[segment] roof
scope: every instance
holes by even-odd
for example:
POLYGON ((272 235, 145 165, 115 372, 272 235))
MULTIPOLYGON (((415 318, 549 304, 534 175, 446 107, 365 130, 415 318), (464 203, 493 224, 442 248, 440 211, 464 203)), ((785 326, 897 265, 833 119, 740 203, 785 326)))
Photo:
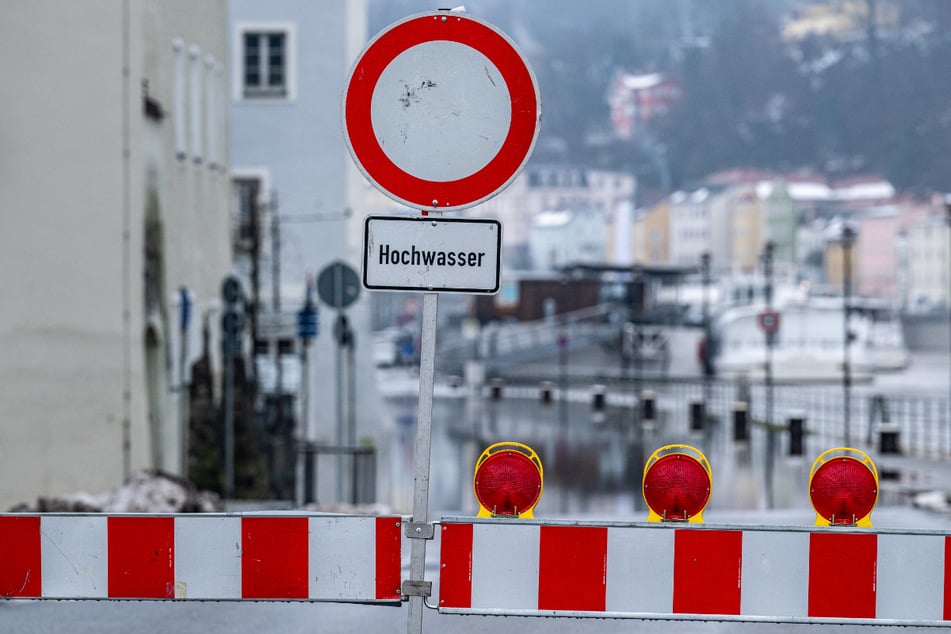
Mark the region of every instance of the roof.
POLYGON ((662 279, 668 279, 677 278, 698 273, 700 269, 699 265, 693 266, 659 265, 643 265, 639 264, 629 265, 578 263, 570 263, 559 268, 560 272, 566 274, 579 274, 585 276, 599 276, 605 273, 629 274, 635 277, 648 277, 662 279))

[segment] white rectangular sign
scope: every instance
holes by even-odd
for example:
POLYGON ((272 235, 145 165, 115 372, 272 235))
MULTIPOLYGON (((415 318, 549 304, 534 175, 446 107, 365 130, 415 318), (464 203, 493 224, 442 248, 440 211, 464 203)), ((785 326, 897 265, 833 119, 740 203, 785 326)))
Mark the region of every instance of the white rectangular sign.
POLYGON ((485 294, 494 294, 500 289, 501 222, 491 219, 449 219, 370 216, 365 219, 364 246, 363 283, 366 288, 374 290, 407 290, 485 294))
POLYGON ((257 335, 262 339, 287 338, 295 338, 297 335, 297 316, 295 312, 283 312, 279 313, 267 312, 261 312, 258 314, 257 335))

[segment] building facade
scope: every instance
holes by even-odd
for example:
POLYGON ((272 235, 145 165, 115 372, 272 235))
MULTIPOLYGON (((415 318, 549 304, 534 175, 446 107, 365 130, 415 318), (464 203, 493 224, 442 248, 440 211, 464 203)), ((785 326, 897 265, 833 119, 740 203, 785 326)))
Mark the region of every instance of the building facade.
POLYGON ((622 204, 633 201, 636 193, 636 179, 632 174, 574 166, 536 165, 530 163, 502 193, 467 212, 474 216, 497 218, 503 222, 503 261, 508 269, 527 269, 531 267, 529 245, 535 216, 543 212, 570 209, 590 209, 601 213, 608 221, 622 204))
POLYGON ((949 297, 951 290, 951 269, 949 228, 944 217, 936 214, 909 224, 907 231, 907 276, 905 289, 904 306, 911 312, 926 312, 936 309, 945 309, 950 306, 949 297))
POLYGON ((0 339, 7 350, 0 363, 0 509, 44 495, 100 491, 120 483, 134 468, 153 467, 181 474, 183 461, 182 367, 201 352, 201 321, 214 331, 220 284, 229 267, 227 142, 229 122, 224 100, 227 29, 226 2, 115 0, 91 4, 60 1, 9 6, 0 22, 0 55, 7 80, 0 90, 0 118, 5 122, 4 143, 0 151, 0 204, 5 208, 0 253, 7 271, 0 322, 0 339), (183 324, 179 307, 186 296, 192 318, 183 324))
POLYGON ((670 202, 668 197, 649 208, 638 212, 635 223, 635 261, 641 264, 656 265, 669 263, 669 252, 670 202))
POLYGON ((536 216, 530 242, 530 251, 534 270, 553 271, 565 266, 578 263, 599 264, 606 261, 607 227, 604 215, 598 211, 586 209, 544 212, 536 216))
POLYGON ((671 195, 670 200, 669 256, 671 264, 681 266, 698 265, 702 254, 709 251, 711 226, 709 203, 711 192, 706 187, 690 192, 678 191, 671 195))
MULTIPOLYGON (((250 236, 252 217, 262 244, 257 262, 257 293, 260 318, 273 324, 290 324, 256 333, 255 362, 266 402, 287 400, 289 408, 267 413, 265 425, 292 425, 294 437, 331 445, 337 442, 339 419, 347 419, 344 446, 363 438, 375 438, 381 424, 373 377, 368 302, 365 290, 353 304, 340 311, 318 301, 320 332, 308 349, 305 369, 298 365, 301 351, 293 316, 303 307, 306 285, 339 260, 358 272, 361 264, 365 182, 348 154, 342 130, 340 108, 349 70, 368 40, 365 1, 340 3, 330 0, 280 0, 264 3, 253 0, 230 0, 232 163, 236 222, 250 236), (334 324, 345 316, 356 345, 344 354, 334 324)), ((245 249, 235 265, 252 295, 250 252, 245 249)))

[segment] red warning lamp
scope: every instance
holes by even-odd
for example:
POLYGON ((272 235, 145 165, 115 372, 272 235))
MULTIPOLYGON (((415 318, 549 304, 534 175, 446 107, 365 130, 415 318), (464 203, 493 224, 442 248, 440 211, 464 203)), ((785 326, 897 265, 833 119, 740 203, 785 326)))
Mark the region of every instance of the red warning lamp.
POLYGON ((872 527, 870 516, 878 498, 879 482, 877 469, 869 456, 860 450, 849 448, 834 448, 822 453, 815 461, 810 472, 809 487, 810 499, 817 515, 816 526, 853 526, 872 527))
POLYGON ((473 485, 475 496, 480 506, 478 517, 492 517, 505 516, 533 519, 533 510, 541 496, 543 488, 543 470, 541 461, 535 451, 526 445, 515 442, 499 442, 490 446, 483 451, 476 463, 473 480, 473 485))
POLYGON ((709 462, 701 451, 688 445, 673 444, 662 447, 654 452, 646 463, 643 476, 642 491, 649 510, 648 522, 673 521, 684 521, 692 523, 703 523, 702 513, 710 500, 712 479, 709 462))

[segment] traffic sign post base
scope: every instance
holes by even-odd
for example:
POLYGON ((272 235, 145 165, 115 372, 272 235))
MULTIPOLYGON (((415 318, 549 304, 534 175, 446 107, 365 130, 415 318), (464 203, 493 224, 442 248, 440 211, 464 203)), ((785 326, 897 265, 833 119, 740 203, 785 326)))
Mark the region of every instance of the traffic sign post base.
MULTIPOLYGON (((429 487, 431 456, 432 407, 433 401, 436 328, 438 297, 437 293, 425 293, 423 299, 419 380, 419 390, 415 460, 414 496, 412 522, 417 525, 426 524, 428 520, 429 487)), ((411 543, 410 582, 425 582, 426 539, 413 539, 411 543)), ((421 595, 409 596, 409 608, 407 632, 411 634, 422 632, 422 621, 425 597, 421 595)))

